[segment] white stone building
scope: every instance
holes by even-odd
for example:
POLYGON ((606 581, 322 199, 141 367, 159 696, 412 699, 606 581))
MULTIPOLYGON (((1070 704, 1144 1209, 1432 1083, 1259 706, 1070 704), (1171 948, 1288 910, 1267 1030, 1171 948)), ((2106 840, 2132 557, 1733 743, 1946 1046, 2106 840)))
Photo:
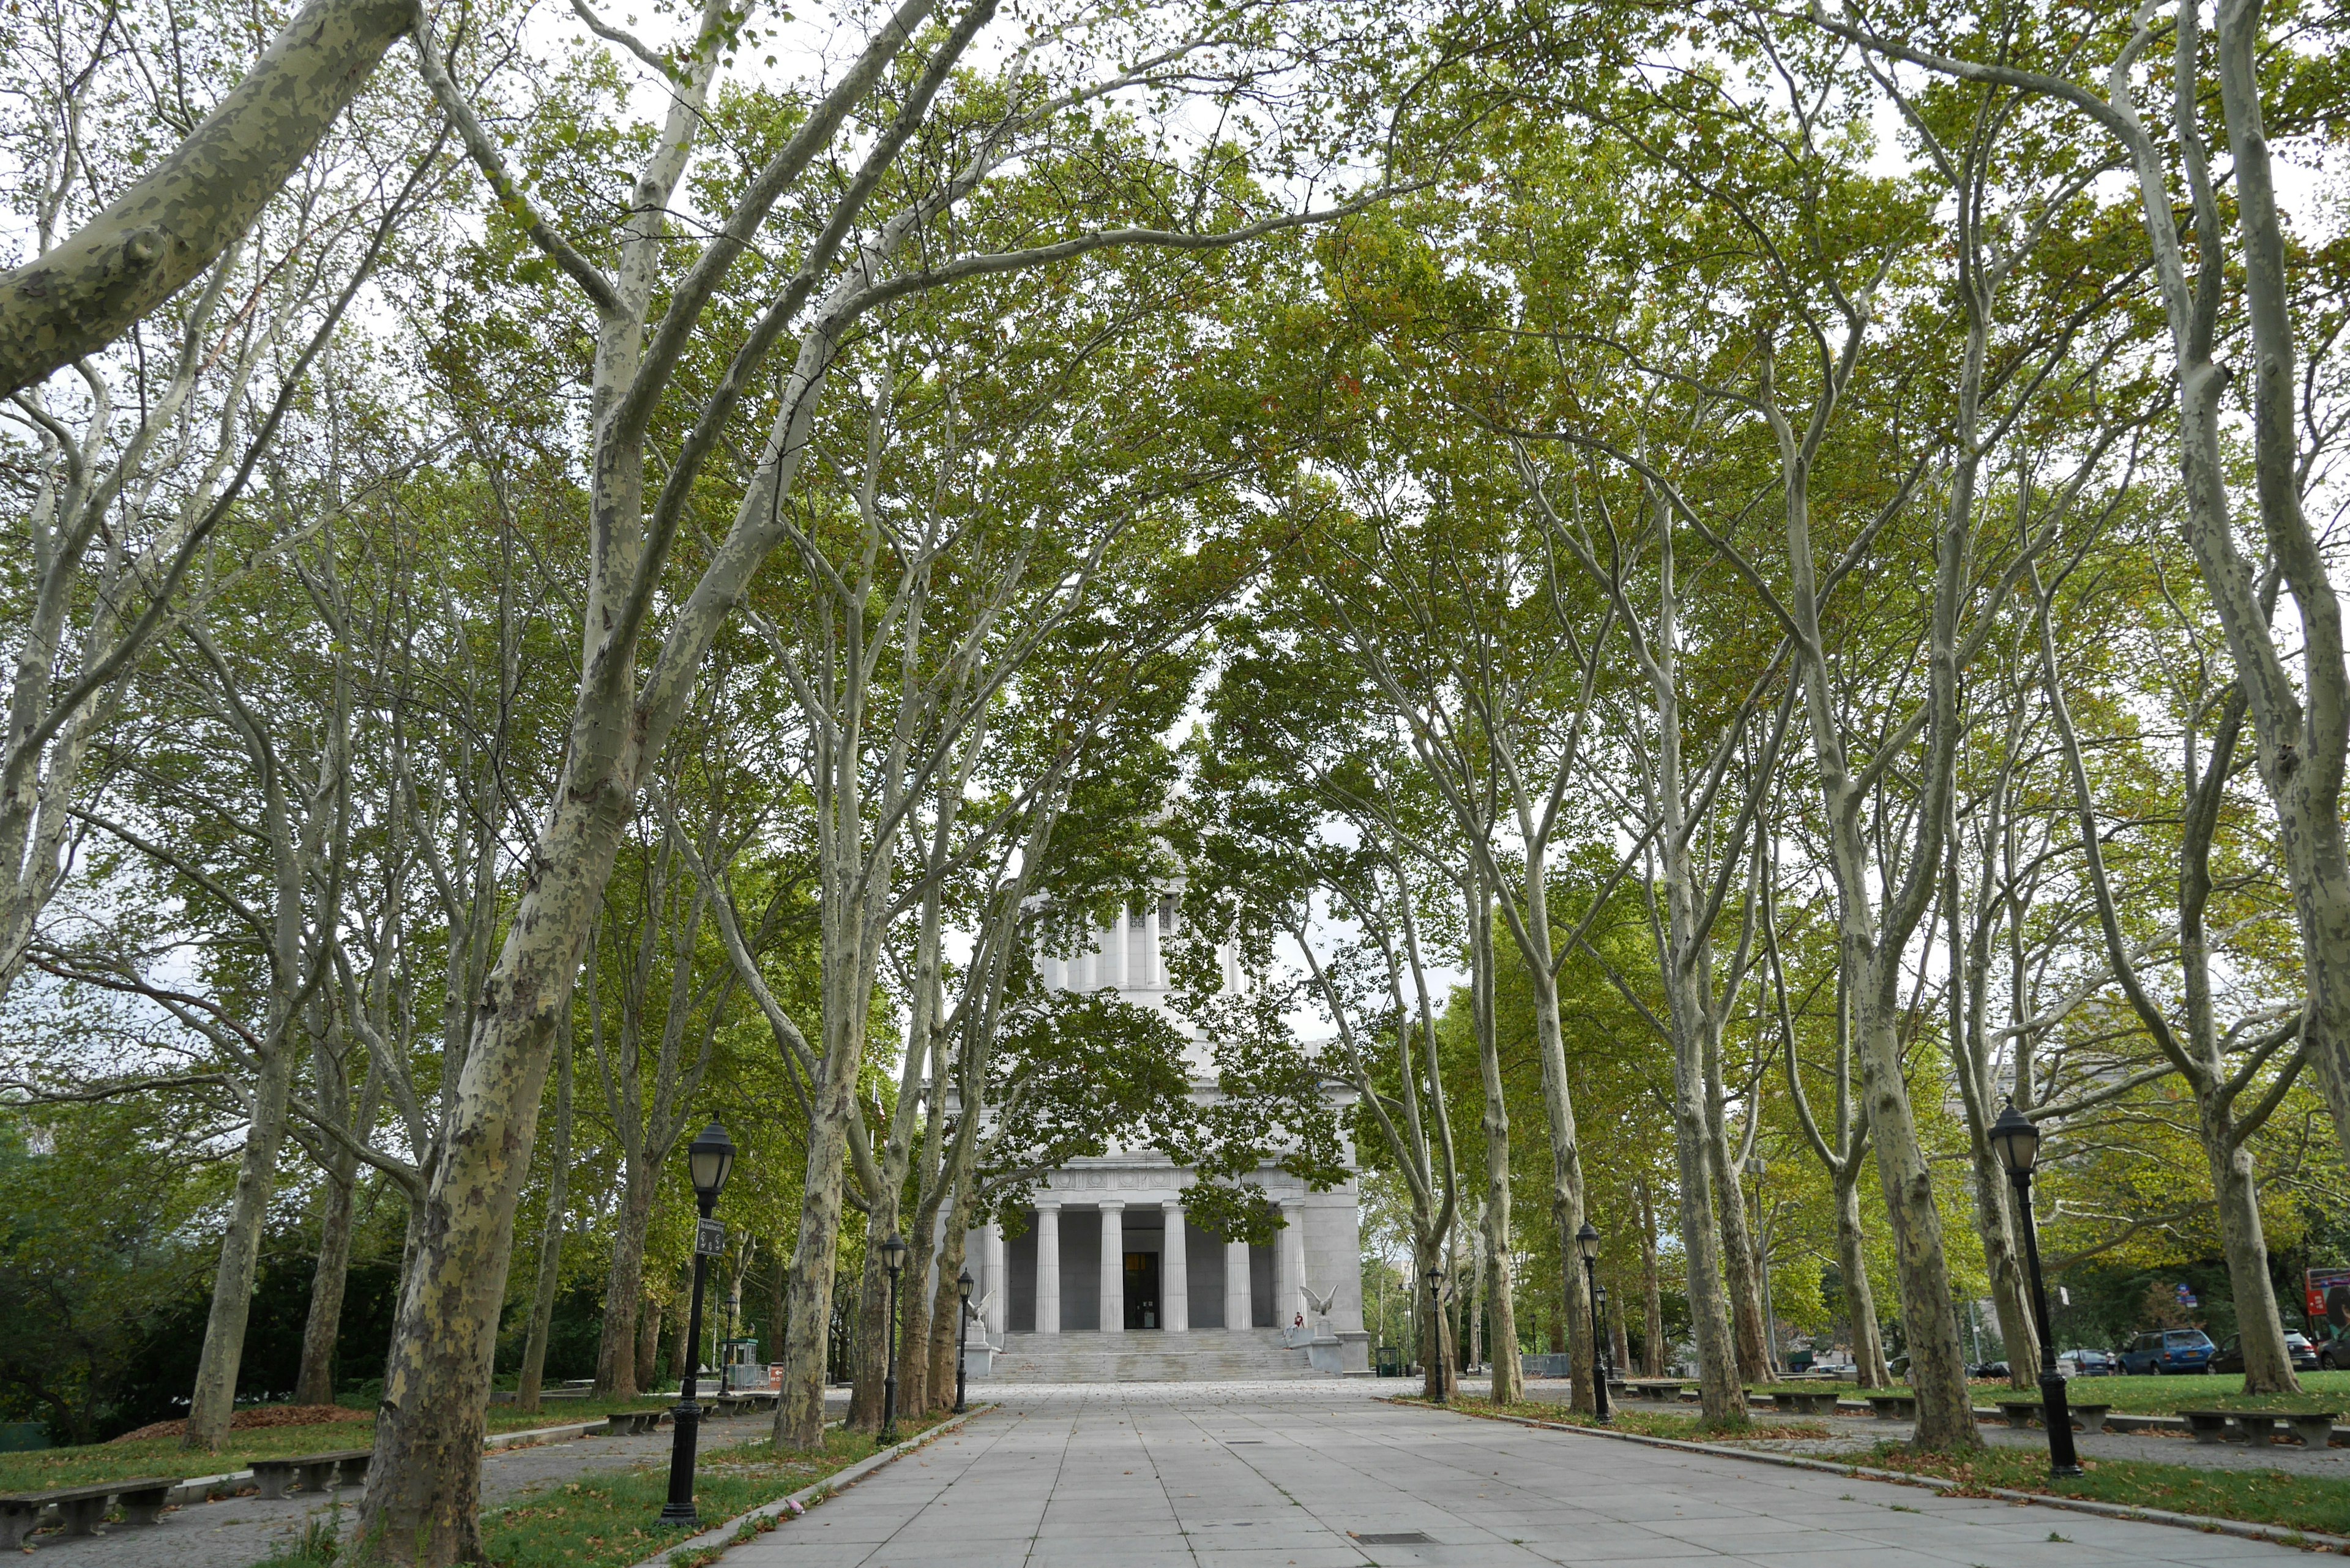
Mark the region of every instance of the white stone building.
MULTIPOLYGON (((1193 1177, 1154 1150, 1117 1150, 1052 1173, 1037 1189, 1024 1228, 1012 1237, 990 1224, 966 1239, 981 1320, 972 1329, 971 1374, 1007 1381, 1191 1379, 1367 1373, 1368 1335, 1363 1328, 1357 1182, 1352 1176, 1333 1190, 1310 1193, 1297 1178, 1269 1168, 1256 1177, 1287 1220, 1273 1246, 1230 1242, 1186 1217, 1183 1194, 1193 1177)), ((1071 961, 1044 960, 1049 990, 1113 990, 1123 1002, 1158 1011, 1188 1037, 1198 1038, 1189 1021, 1168 1008, 1169 986, 1161 943, 1175 915, 1169 897, 1097 932, 1090 950, 1071 961)), ((1214 1075, 1203 1047, 1192 1056, 1195 1086, 1212 1093, 1214 1075)), ((1242 980, 1227 951, 1225 984, 1242 980)), ((1352 1103, 1351 1092, 1333 1090, 1334 1106, 1352 1103)))

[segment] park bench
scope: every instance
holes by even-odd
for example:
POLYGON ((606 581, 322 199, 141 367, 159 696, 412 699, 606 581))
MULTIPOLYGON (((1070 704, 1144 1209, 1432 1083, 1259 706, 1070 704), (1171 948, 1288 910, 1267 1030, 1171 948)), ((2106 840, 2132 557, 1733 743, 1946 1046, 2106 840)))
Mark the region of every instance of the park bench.
MULTIPOLYGON (((2011 1427, 2019 1428, 2030 1427, 2043 1416, 2043 1401, 2037 1397, 1998 1399, 1994 1402, 2011 1427)), ((2085 1432, 2102 1432, 2111 1406, 2106 1402, 2068 1402, 2068 1411, 2075 1426, 2085 1432)))
POLYGON ((57 1508, 67 1536, 90 1536, 103 1519, 110 1501, 120 1505, 129 1524, 153 1525, 180 1479, 151 1477, 43 1490, 0 1494, 0 1551, 16 1551, 24 1545, 47 1508, 57 1508))
POLYGON ((1866 1390, 1859 1396, 1868 1401, 1877 1419, 1891 1421, 1909 1419, 1915 1415, 1916 1397, 1912 1391, 1866 1390))
POLYGON ((616 1412, 606 1417, 605 1434, 610 1436, 642 1435, 657 1430, 660 1422, 671 1413, 667 1409, 656 1409, 616 1412))
POLYGON ((1773 1390, 1770 1393, 1774 1410, 1806 1415, 1835 1416, 1840 1395, 1832 1386, 1815 1391, 1773 1390))
POLYGON ((1679 1400, 1686 1380, 1673 1379, 1629 1379, 1627 1383, 1634 1397, 1641 1399, 1670 1402, 1679 1400))
POLYGON ((262 1499, 275 1501, 287 1496, 289 1480, 297 1480, 301 1490, 313 1493, 322 1492, 340 1484, 360 1484, 372 1451, 368 1449, 355 1449, 283 1458, 255 1459, 250 1466, 262 1499))
POLYGON ((774 1391, 745 1391, 718 1394, 712 1397, 711 1406, 719 1415, 731 1416, 743 1410, 773 1411, 779 1401, 779 1394, 774 1391))
POLYGON ((2285 1425, 2308 1449, 2322 1449, 2329 1445, 2337 1413, 2319 1412, 2287 1413, 2202 1408, 2181 1409, 2178 1413, 2189 1424, 2191 1434, 2198 1443, 2213 1444, 2226 1440, 2229 1422, 2235 1422, 2241 1439, 2251 1446, 2266 1444, 2279 1423, 2285 1425))

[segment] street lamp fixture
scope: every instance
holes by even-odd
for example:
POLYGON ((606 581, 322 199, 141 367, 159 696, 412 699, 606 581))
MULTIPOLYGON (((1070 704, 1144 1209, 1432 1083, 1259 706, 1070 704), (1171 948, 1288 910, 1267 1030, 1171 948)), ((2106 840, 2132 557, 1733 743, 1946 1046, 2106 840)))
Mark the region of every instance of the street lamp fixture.
POLYGON ((2012 1099, 1990 1130, 1989 1138, 2015 1190, 2025 1248, 2035 1321, 2042 1351, 2042 1366, 2038 1379, 2049 1443, 2052 1476, 2073 1477, 2083 1473, 2076 1456, 2067 1396, 2066 1380, 2060 1372, 2037 1244, 2036 1221, 2031 1193, 2031 1184, 2041 1139, 2040 1128, 2013 1106, 2012 1099))
POLYGON ((1603 1355, 1600 1310, 1604 1299, 1595 1273, 1602 1237, 1587 1218, 1575 1234, 1575 1244, 1586 1269, 1589 1294, 1592 1340, 1591 1371, 1593 1383, 1595 1417, 1600 1424, 1610 1424, 1606 1372, 1603 1355))
POLYGON ((878 1438, 884 1445, 897 1440, 897 1428, 899 1280, 909 1251, 907 1243, 893 1231, 881 1244, 882 1262, 889 1279, 887 1339, 887 1354, 882 1426, 878 1438))
POLYGON ((967 1265, 961 1272, 957 1282, 961 1303, 958 1332, 957 1392, 953 1413, 963 1414, 967 1407, 967 1379, 965 1366, 968 1328, 973 1314, 970 1303, 975 1282, 967 1265))
POLYGON ((660 1518, 663 1524, 693 1526, 699 1523, 693 1495, 693 1475, 701 1407, 695 1402, 708 1258, 724 1248, 724 1229, 711 1218, 732 1170, 737 1150, 721 1124, 714 1119, 688 1147, 689 1177, 695 1190, 701 1222, 697 1227, 689 1327, 680 1402, 673 1410, 673 1440, 668 1499, 660 1518))

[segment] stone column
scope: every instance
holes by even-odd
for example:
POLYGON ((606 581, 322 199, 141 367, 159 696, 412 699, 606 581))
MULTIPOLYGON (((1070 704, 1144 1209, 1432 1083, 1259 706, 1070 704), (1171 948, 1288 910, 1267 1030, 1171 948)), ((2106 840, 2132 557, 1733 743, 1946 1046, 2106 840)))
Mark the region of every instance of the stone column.
POLYGON ((992 1345, 1000 1345, 1008 1310, 1009 1287, 1004 1241, 1000 1225, 992 1222, 981 1228, 979 1251, 980 1260, 978 1293, 986 1303, 979 1324, 983 1340, 992 1345))
POLYGON ((1061 1330, 1061 1278, 1058 1222, 1059 1199, 1040 1197, 1037 1200, 1037 1251, 1035 1308, 1035 1333, 1057 1334, 1061 1330))
POLYGON ((1302 1288, 1305 1282, 1305 1252, 1303 1231, 1306 1214, 1302 1203, 1291 1202, 1283 1204, 1283 1213, 1287 1223, 1279 1239, 1276 1253, 1279 1262, 1276 1275, 1281 1298, 1276 1309, 1276 1318, 1283 1326, 1290 1324, 1297 1313, 1307 1313, 1309 1332, 1314 1328, 1313 1316, 1306 1304, 1302 1288))
POLYGON ((1142 919, 1145 934, 1146 970, 1141 983, 1153 989, 1163 989, 1166 983, 1162 942, 1163 935, 1158 901, 1154 898, 1145 905, 1142 919))
POLYGON ((1123 1200, 1105 1199, 1099 1205, 1101 1222, 1101 1244, 1099 1270, 1100 1328, 1105 1333, 1123 1333, 1124 1287, 1122 1230, 1123 1200))
POLYGON ((1250 1249, 1246 1242, 1234 1241, 1225 1244, 1225 1324, 1228 1331, 1244 1331, 1253 1326, 1250 1249))
POLYGON ((1113 917, 1111 922, 1099 935, 1101 972, 1097 975, 1096 985, 1122 989, 1127 982, 1126 946, 1123 914, 1113 917))
POLYGON ((1164 1218, 1159 1310, 1159 1324, 1168 1332, 1187 1332, 1190 1327, 1188 1314, 1188 1272, 1184 1213, 1180 1199, 1165 1199, 1161 1204, 1164 1218))

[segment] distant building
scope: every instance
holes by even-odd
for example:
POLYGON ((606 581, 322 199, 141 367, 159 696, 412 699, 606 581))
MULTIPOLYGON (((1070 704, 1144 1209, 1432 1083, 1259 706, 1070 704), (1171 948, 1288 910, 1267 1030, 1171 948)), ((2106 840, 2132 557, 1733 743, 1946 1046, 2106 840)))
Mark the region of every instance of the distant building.
MULTIPOLYGON (((1363 1328, 1357 1185, 1353 1175, 1333 1190, 1310 1193, 1297 1178, 1269 1168, 1256 1177, 1287 1220, 1273 1246, 1230 1242, 1189 1219, 1183 1206, 1191 1174, 1156 1151, 1118 1149, 1053 1172, 1039 1187, 1022 1233, 1007 1238, 995 1224, 973 1231, 967 1240, 974 1280, 988 1352, 973 1355, 972 1373, 1006 1381, 1177 1380, 1367 1373, 1367 1334, 1363 1328)), ((1176 915, 1171 896, 1120 917, 1076 958, 1042 960, 1049 991, 1113 991, 1123 1002, 1159 1012, 1190 1039, 1200 1038, 1189 1020, 1170 1009, 1163 945, 1176 915)), ((1194 1085, 1206 1094, 1216 1086, 1205 1049, 1192 1054, 1194 1085)), ((1228 950, 1223 983, 1237 988, 1242 977, 1228 950)), ((1332 1089, 1334 1107, 1353 1103, 1352 1091, 1332 1089)))

